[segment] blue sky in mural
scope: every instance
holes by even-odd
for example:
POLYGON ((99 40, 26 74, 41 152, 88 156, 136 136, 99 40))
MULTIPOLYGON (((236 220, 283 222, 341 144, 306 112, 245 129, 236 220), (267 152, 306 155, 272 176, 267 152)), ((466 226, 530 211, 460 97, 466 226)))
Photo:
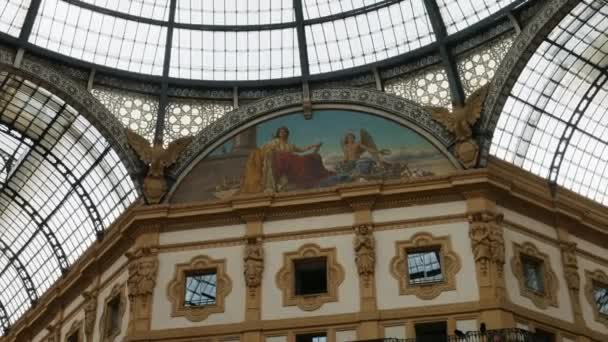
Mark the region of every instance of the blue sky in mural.
POLYGON ((403 146, 408 145, 412 146, 429 145, 430 143, 415 132, 399 124, 381 117, 358 112, 338 110, 314 111, 312 120, 306 120, 300 112, 272 119, 257 126, 257 145, 261 146, 271 140, 277 129, 282 126, 287 126, 290 131, 289 141, 299 147, 303 147, 322 142, 321 153, 325 154, 342 153, 340 139, 349 131, 354 132, 359 140, 359 131, 364 128, 370 133, 379 148, 388 147, 399 145, 403 146))

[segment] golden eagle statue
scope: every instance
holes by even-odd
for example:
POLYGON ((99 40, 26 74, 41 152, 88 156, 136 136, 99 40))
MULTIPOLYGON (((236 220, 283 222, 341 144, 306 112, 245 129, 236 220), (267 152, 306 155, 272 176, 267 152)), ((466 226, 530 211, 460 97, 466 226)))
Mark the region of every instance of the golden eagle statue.
POLYGON ((180 138, 170 143, 166 149, 159 145, 152 146, 147 140, 131 130, 127 130, 127 137, 130 145, 137 154, 142 162, 148 165, 148 171, 144 180, 143 189, 145 198, 149 204, 158 204, 167 191, 166 180, 164 176, 164 170, 175 162, 180 154, 188 145, 192 141, 192 137, 186 137, 180 138))
POLYGON ((474 92, 466 99, 464 106, 454 106, 452 113, 447 108, 435 107, 425 107, 431 114, 433 119, 441 124, 456 137, 457 143, 455 150, 457 156, 466 168, 470 168, 476 165, 479 148, 472 136, 472 128, 480 117, 484 100, 487 94, 489 85, 485 85, 474 92))

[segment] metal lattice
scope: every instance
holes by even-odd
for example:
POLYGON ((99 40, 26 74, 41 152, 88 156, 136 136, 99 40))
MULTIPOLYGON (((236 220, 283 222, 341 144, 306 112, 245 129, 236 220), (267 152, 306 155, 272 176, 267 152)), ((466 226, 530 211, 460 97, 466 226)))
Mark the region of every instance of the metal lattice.
POLYGON ((441 66, 432 66, 410 75, 393 78, 385 83, 384 88, 386 92, 402 97, 425 106, 435 106, 451 108, 451 102, 450 87, 445 69, 441 66))
POLYGON ((176 99, 170 99, 167 108, 167 116, 165 126, 165 145, 174 140, 184 136, 193 135, 197 133, 203 128, 207 126, 234 108, 231 101, 221 101, 213 100, 205 101, 190 99, 176 99))

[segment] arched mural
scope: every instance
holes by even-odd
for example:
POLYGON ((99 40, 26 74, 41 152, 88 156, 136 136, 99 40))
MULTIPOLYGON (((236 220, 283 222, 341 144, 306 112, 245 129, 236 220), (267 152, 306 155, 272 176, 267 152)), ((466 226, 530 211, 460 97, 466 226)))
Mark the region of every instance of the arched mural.
POLYGON ((347 183, 408 178, 443 174, 455 168, 451 161, 435 146, 420 134, 409 128, 381 116, 350 110, 315 110, 310 120, 301 113, 292 113, 272 118, 248 128, 213 150, 192 169, 175 191, 172 202, 182 202, 195 200, 226 199, 238 194, 252 194, 280 192, 328 187, 347 183))

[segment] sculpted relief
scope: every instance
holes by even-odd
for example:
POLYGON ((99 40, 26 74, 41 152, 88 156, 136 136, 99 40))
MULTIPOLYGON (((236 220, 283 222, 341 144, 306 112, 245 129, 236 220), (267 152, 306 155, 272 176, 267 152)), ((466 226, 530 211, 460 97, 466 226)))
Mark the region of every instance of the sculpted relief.
POLYGON ((221 145, 204 158, 183 181, 172 199, 176 202, 205 199, 222 199, 241 194, 272 193, 328 187, 346 183, 401 179, 440 174, 453 170, 454 166, 433 144, 411 129, 379 116, 347 110, 325 110, 314 112, 312 118, 307 120, 301 113, 294 113, 270 119, 247 129, 221 145), (208 169, 218 171, 210 173, 208 169))

